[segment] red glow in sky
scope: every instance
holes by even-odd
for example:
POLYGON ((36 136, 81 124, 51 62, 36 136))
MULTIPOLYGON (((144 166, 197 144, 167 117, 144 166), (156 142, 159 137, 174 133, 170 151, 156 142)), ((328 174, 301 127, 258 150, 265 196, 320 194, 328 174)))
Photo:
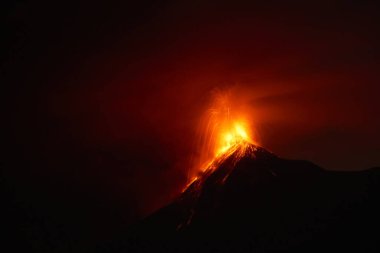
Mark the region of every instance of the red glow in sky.
MULTIPOLYGON (((240 127, 244 128, 250 138, 281 157, 309 160, 328 169, 345 170, 358 170, 380 165, 380 122, 378 61, 380 40, 378 34, 380 21, 377 9, 365 1, 356 4, 306 1, 297 4, 281 3, 272 6, 269 2, 235 1, 228 3, 196 1, 181 1, 131 7, 100 6, 94 3, 89 9, 87 5, 62 6, 42 1, 32 4, 26 1, 25 7, 21 4, 14 7, 7 17, 12 31, 5 42, 11 46, 2 65, 6 85, 4 106, 8 111, 5 123, 9 164, 19 163, 23 171, 32 163, 31 175, 43 175, 47 178, 74 180, 98 190, 98 185, 109 184, 113 191, 110 195, 136 202, 136 215, 152 210, 176 195, 187 181, 187 168, 192 166, 191 155, 211 157, 215 155, 215 147, 222 147, 240 136, 240 127), (227 124, 220 129, 221 139, 212 137, 212 147, 199 145, 200 132, 204 134, 204 125, 215 100, 215 90, 230 91, 230 114, 227 124), (207 147, 207 153, 196 147, 207 147)), ((9 168, 18 180, 18 175, 29 175, 24 171, 20 172, 9 168)))

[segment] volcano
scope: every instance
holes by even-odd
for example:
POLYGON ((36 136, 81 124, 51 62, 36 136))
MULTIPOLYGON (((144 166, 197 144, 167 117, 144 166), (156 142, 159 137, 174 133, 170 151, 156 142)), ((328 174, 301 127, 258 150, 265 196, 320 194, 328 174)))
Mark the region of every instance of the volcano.
POLYGON ((245 142, 235 145, 222 155, 216 158, 182 193, 174 202, 161 209, 134 226, 127 235, 105 247, 108 252, 257 252, 280 251, 309 251, 320 252, 326 250, 356 250, 360 252, 372 252, 378 250, 380 221, 379 214, 380 168, 373 168, 368 170, 355 172, 342 172, 328 171, 308 161, 282 159, 261 147, 245 142))

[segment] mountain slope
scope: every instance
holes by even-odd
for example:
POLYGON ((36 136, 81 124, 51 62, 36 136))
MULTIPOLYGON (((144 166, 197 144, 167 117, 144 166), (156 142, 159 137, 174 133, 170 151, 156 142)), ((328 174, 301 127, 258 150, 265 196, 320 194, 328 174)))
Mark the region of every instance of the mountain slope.
POLYGON ((348 250, 356 249, 361 252, 377 251, 378 243, 377 232, 380 227, 378 200, 379 192, 380 172, 379 168, 360 172, 329 172, 307 161, 286 160, 280 158, 260 147, 248 143, 236 147, 218 159, 171 204, 163 208, 143 221, 122 241, 106 247, 112 252, 150 252, 154 251, 173 252, 260 252, 283 250, 295 251, 348 250))

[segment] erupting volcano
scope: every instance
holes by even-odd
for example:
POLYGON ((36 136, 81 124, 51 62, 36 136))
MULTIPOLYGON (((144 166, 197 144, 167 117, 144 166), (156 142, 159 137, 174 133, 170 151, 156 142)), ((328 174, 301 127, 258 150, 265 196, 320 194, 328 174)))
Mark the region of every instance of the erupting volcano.
POLYGON ((118 252, 210 252, 264 252, 276 250, 307 251, 337 250, 337 251, 368 248, 373 249, 378 247, 376 236, 371 230, 380 228, 378 200, 380 175, 378 168, 360 172, 334 172, 325 170, 308 161, 282 159, 258 145, 252 133, 252 125, 246 114, 232 110, 228 97, 219 93, 202 122, 202 133, 200 143, 197 147, 200 151, 188 184, 177 199, 136 225, 121 242, 114 243, 106 248, 118 252))
MULTIPOLYGON (((217 149, 214 157, 204 168, 201 173, 203 178, 204 176, 212 172, 222 164, 225 160, 233 158, 235 162, 245 156, 254 156, 254 153, 258 148, 251 140, 248 136, 245 130, 239 123, 235 123, 233 127, 220 138, 220 145, 217 149)), ((187 186, 191 185, 195 181, 199 180, 200 178, 199 176, 195 176, 187 186)), ((223 181, 224 181, 228 175, 226 175, 223 181)))
POLYGON ((241 0, 219 1, 74 1, 2 1, 2 50, 0 65, 1 100, 3 104, 0 173, 2 238, 0 252, 52 253, 119 252, 135 253, 228 252, 380 252, 380 167, 380 143, 380 63, 380 1, 257 1, 241 0))
POLYGON ((248 114, 234 109, 238 105, 231 102, 231 92, 226 92, 216 91, 210 108, 202 119, 200 126, 200 142, 196 148, 200 150, 192 169, 197 175, 190 177, 190 181, 187 186, 191 185, 192 183, 200 178, 200 174, 204 177, 213 171, 225 160, 229 157, 234 157, 233 161, 237 161, 244 156, 253 154, 253 150, 257 149, 257 142, 253 137, 252 125, 249 119, 248 114))

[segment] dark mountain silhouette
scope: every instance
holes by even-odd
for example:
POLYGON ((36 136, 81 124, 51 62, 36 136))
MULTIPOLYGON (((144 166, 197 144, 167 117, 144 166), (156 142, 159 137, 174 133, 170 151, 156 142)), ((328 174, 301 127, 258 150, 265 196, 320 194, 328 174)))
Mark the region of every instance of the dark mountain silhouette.
POLYGON ((280 158, 260 147, 248 143, 240 144, 227 154, 219 158, 171 204, 158 211, 138 224, 124 237, 101 247, 101 251, 116 252, 253 252, 286 251, 320 252, 328 250, 342 251, 347 250, 359 252, 376 252, 380 242, 379 234, 380 222, 379 213, 380 167, 358 172, 334 172, 325 170, 308 161, 288 160, 280 158))

